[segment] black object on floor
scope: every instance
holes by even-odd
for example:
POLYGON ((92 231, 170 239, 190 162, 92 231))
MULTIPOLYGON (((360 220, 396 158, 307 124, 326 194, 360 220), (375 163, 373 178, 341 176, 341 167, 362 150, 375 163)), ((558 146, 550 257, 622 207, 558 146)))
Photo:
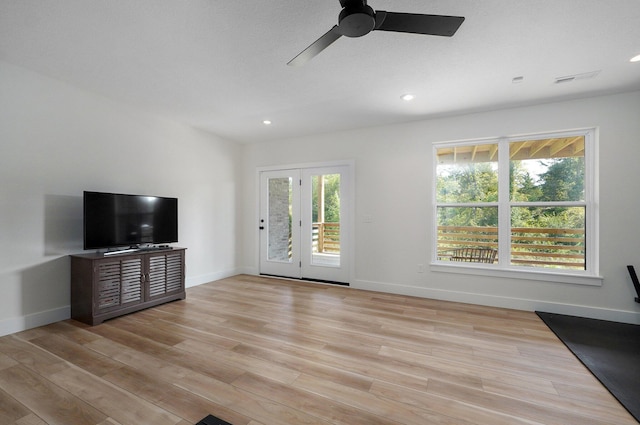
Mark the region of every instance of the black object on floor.
POLYGON ((229 423, 211 415, 208 415, 208 416, 204 418, 199 422, 195 425, 233 425, 229 423))
POLYGON ((572 352, 630 413, 640 423, 640 325, 622 323, 542 312, 535 312, 545 323, 572 352))
POLYGON ((627 265, 627 268, 633 283, 636 292, 638 296, 635 299, 636 302, 640 303, 640 282, 635 271, 634 266, 630 265, 627 265))

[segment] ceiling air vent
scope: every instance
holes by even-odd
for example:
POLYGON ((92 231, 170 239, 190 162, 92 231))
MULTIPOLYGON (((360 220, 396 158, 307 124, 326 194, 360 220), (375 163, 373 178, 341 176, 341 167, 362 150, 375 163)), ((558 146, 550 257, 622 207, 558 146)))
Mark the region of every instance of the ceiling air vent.
POLYGON ((555 84, 559 84, 571 82, 578 80, 582 80, 595 78, 600 72, 599 70, 585 73, 578 74, 559 77, 556 78, 554 82, 555 84))

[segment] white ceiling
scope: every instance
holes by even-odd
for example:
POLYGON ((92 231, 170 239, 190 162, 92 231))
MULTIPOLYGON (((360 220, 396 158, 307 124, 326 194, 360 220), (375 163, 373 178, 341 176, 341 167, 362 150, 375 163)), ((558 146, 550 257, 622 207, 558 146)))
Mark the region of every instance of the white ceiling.
POLYGON ((250 143, 448 115, 640 89, 640 63, 629 63, 631 57, 640 54, 640 0, 369 0, 369 5, 378 10, 462 16, 467 18, 453 38, 375 31, 361 38, 342 38, 303 67, 286 66, 289 60, 336 24, 340 6, 338 0, 273 0, 269 1, 205 0, 0 0, 0 59, 112 98, 211 132, 233 141, 250 143), (596 77, 555 85, 555 78, 599 71, 596 77), (412 102, 401 102, 400 95, 410 92, 417 96, 412 102), (515 85, 511 79, 522 76, 524 81, 515 85), (274 122, 270 127, 262 124, 264 118, 274 122))

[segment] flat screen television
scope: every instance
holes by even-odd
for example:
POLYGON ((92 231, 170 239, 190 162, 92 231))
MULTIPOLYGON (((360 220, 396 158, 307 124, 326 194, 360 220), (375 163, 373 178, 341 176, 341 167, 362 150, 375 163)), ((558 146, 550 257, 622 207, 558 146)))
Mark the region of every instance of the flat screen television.
POLYGON ((84 236, 84 250, 91 249, 150 246, 156 244, 164 244, 178 241, 178 202, 177 198, 84 191, 83 200, 84 236))

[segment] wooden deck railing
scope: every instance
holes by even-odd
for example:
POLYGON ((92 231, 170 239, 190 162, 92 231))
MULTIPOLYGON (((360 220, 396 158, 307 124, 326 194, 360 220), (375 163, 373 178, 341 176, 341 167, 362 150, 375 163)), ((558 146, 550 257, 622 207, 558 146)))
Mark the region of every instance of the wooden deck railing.
MULTIPOLYGON (((531 228, 512 228, 510 262, 514 265, 554 268, 579 269, 585 270, 585 233, 583 229, 531 228)), ((448 261, 454 249, 468 247, 485 247, 498 249, 498 227, 454 226, 438 226, 438 259, 448 261)), ((313 237, 313 251, 319 253, 340 253, 340 223, 313 223, 312 227, 313 237)))
POLYGON ((313 243, 313 252, 322 253, 340 253, 340 223, 328 223, 312 223, 313 243))
MULTIPOLYGON (((511 256, 510 263, 516 265, 558 268, 585 269, 585 234, 584 229, 530 228, 512 228, 511 241, 511 256)), ((447 261, 454 249, 465 247, 486 247, 498 249, 498 227, 452 226, 438 226, 438 256, 440 260, 447 261)))

